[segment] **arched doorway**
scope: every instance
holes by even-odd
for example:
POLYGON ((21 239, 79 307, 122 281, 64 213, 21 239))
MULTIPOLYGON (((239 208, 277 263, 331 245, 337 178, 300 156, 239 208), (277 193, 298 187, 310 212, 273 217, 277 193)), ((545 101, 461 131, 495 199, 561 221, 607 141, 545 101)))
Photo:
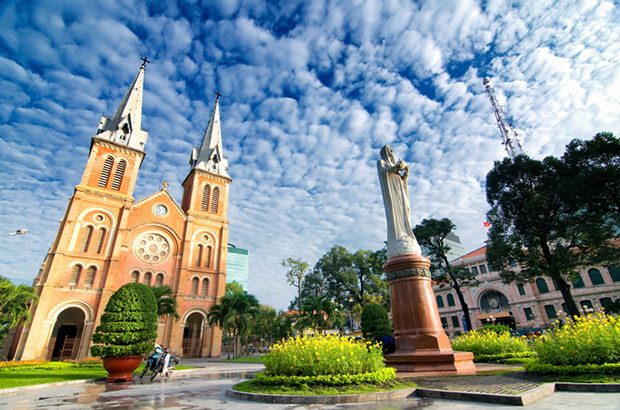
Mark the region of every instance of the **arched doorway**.
POLYGON ((188 316, 184 329, 182 346, 183 350, 183 357, 201 357, 204 337, 203 331, 204 325, 203 327, 204 317, 200 313, 194 312, 188 316))
POLYGON ((489 290, 482 295, 480 299, 480 309, 483 314, 478 317, 482 324, 500 324, 508 326, 513 329, 515 328, 515 321, 512 315, 510 304, 508 298, 502 293, 496 290, 489 290))
POLYGON ((48 355, 48 360, 69 360, 77 358, 78 351, 84 328, 85 316, 84 312, 80 308, 72 307, 61 312, 57 319, 53 329, 50 341, 48 355))

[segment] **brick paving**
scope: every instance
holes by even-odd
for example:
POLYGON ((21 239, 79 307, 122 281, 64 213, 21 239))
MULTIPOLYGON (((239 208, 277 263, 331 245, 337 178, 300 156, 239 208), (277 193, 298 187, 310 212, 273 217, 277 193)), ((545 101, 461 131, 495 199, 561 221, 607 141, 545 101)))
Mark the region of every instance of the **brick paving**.
POLYGON ((515 371, 499 375, 460 376, 444 377, 423 377, 414 379, 418 386, 427 389, 482 393, 510 395, 519 395, 537 387, 544 383, 541 379, 528 375, 523 371, 515 371))

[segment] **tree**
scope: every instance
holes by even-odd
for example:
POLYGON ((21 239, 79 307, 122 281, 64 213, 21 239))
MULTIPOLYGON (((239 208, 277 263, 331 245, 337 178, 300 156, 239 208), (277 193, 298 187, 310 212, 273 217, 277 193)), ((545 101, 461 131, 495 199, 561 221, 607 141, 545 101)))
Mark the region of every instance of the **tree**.
POLYGON ((269 345, 272 341, 273 330, 272 328, 277 316, 274 308, 270 306, 261 304, 250 324, 250 332, 254 341, 268 341, 269 345))
POLYGON ((237 292, 231 292, 226 294, 221 298, 219 303, 211 307, 208 314, 208 319, 210 324, 219 326, 224 331, 232 335, 234 348, 234 356, 238 357, 240 353, 240 340, 246 333, 248 329, 250 319, 256 315, 259 305, 258 301, 255 296, 237 292))
POLYGON ((326 294, 322 296, 310 296, 302 305, 302 311, 300 319, 301 323, 314 329, 320 333, 325 333, 326 330, 342 323, 342 316, 335 305, 326 294))
POLYGON ((273 340, 279 340, 286 339, 292 336, 293 332, 293 320, 286 312, 280 311, 276 317, 273 323, 271 336, 273 340))
POLYGON ((297 288, 298 294, 298 309, 301 313, 302 298, 301 297, 302 285, 303 279, 309 267, 308 263, 304 262, 300 259, 294 259, 289 257, 288 259, 282 261, 282 266, 289 269, 286 274, 287 282, 293 286, 297 288))
POLYGON ((245 292, 242 285, 238 282, 233 280, 234 281, 226 283, 225 288, 225 294, 234 293, 245 293, 245 292))
MULTIPOLYGON (((571 195, 583 189, 578 181, 573 182, 565 180, 571 166, 564 161, 550 156, 540 162, 521 154, 513 160, 508 158, 496 163, 487 176, 487 200, 492 207, 487 216, 490 224, 487 259, 491 267, 499 272, 505 283, 523 283, 544 276, 553 279, 561 292, 570 316, 579 316, 579 310, 570 290, 570 283, 576 279, 581 267, 617 260, 619 250, 610 243, 617 234, 607 212, 597 208, 571 195), (520 270, 511 269, 510 263, 518 263, 520 270)), ((599 192, 593 189, 592 196, 597 197, 599 192)))
POLYGON ((34 292, 32 287, 21 284, 16 286, 8 279, 0 276, 0 347, 3 343, 9 330, 21 323, 26 325, 31 319, 30 308, 32 303, 36 303, 38 297, 34 292))
POLYGON ((357 288, 354 296, 359 304, 363 307, 369 301, 372 295, 383 296, 387 288, 387 282, 383 277, 383 266, 386 261, 385 253, 381 251, 359 250, 351 257, 353 269, 357 277, 357 288))
POLYGON ((457 228, 449 218, 445 218, 440 220, 434 219, 425 219, 414 228, 414 233, 420 245, 424 247, 430 254, 431 262, 431 274, 434 280, 443 286, 448 282, 455 291, 459 300, 466 322, 467 328, 472 330, 472 325, 468 306, 463 295, 461 288, 471 286, 477 285, 476 275, 467 268, 460 266, 453 266, 448 259, 448 253, 451 248, 446 242, 446 237, 457 228))
POLYGON ((169 315, 175 318, 175 319, 179 319, 179 315, 177 311, 178 304, 173 292, 170 286, 166 285, 162 285, 153 287, 153 292, 156 299, 158 311, 157 310, 158 316, 169 315))
POLYGON ((369 338, 378 339, 383 336, 390 336, 392 333, 392 326, 386 310, 381 305, 371 302, 364 307, 361 316, 361 325, 364 338, 369 338))

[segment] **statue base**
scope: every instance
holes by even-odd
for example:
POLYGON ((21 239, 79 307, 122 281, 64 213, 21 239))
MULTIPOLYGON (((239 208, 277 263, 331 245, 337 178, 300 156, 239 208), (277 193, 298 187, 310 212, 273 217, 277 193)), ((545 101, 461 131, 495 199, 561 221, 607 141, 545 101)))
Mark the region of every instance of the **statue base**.
POLYGON ((420 255, 407 254, 390 258, 384 266, 389 284, 392 303, 392 314, 396 352, 385 356, 386 364, 396 369, 401 376, 434 375, 465 375, 476 374, 472 352, 456 352, 452 350, 450 342, 442 326, 430 276, 430 260, 420 255))

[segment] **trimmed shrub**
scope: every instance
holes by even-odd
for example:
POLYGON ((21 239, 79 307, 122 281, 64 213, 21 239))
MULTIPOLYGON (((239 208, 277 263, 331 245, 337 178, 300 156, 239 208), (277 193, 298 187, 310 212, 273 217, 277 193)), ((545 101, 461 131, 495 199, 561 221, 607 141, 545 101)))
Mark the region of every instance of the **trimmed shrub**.
POLYGON ((371 339, 378 339, 383 336, 390 336, 392 333, 392 326, 387 311, 380 305, 370 301, 363 309, 361 316, 361 327, 364 338, 371 339))
POLYGON ((494 362, 498 363, 519 362, 519 359, 524 359, 531 358, 535 356, 535 352, 531 351, 525 352, 513 352, 487 355, 483 354, 475 355, 474 361, 480 363, 485 363, 494 362))
POLYGON ((330 375, 344 375, 368 373, 375 372, 385 367, 380 344, 366 341, 358 341, 344 337, 332 335, 318 335, 310 337, 298 337, 274 345, 271 352, 263 357, 267 376, 307 376, 330 375))
POLYGON ((531 350, 527 340, 524 336, 511 336, 510 332, 497 333, 493 330, 486 330, 474 330, 456 337, 452 342, 452 349, 460 351, 469 351, 474 353, 475 357, 482 355, 495 355, 508 353, 527 352, 531 350))
POLYGON ((274 376, 263 373, 256 374, 254 380, 258 383, 266 385, 278 385, 289 386, 312 385, 337 386, 359 384, 382 384, 391 381, 395 379, 395 369, 391 368, 383 368, 373 372, 354 374, 345 374, 306 376, 274 376))
POLYGON ((480 330, 489 331, 498 334, 502 334, 506 332, 510 332, 511 330, 512 329, 508 326, 499 324, 485 324, 480 328, 476 330, 480 330))
POLYGON ((117 357, 141 355, 149 352, 153 349, 155 340, 157 336, 157 304, 152 289, 148 286, 137 283, 129 283, 118 289, 110 298, 105 308, 101 319, 101 323, 97 328, 93 337, 93 342, 98 344, 91 347, 91 355, 99 357, 117 357))
POLYGON ((554 327, 535 339, 533 345, 538 357, 538 361, 542 364, 549 364, 559 366, 568 366, 611 363, 620 363, 620 317, 610 316, 598 313, 585 316, 577 317, 573 320, 569 320, 564 324, 558 321, 554 327))
POLYGON ((554 365, 546 363, 541 363, 537 360, 531 360, 524 363, 524 367, 528 372, 536 374, 574 375, 589 374, 615 374, 620 375, 620 363, 591 364, 581 365, 554 365))

